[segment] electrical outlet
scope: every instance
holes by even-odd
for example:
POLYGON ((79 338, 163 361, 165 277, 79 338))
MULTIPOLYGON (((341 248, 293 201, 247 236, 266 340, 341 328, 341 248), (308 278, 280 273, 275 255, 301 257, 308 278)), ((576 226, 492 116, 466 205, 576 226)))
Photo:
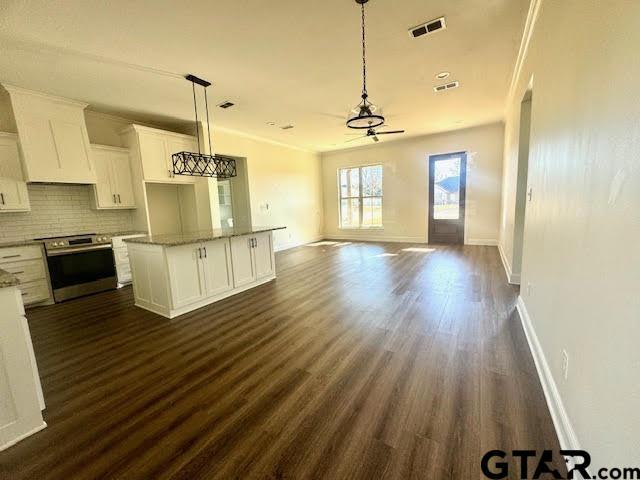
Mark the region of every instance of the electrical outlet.
POLYGON ((562 369, 563 377, 565 381, 568 379, 569 360, 569 356, 566 350, 562 349, 562 369))

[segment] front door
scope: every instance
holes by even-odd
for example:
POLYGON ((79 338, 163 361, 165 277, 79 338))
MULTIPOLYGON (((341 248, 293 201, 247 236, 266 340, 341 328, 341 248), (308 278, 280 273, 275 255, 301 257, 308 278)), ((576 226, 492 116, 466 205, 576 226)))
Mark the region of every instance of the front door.
POLYGON ((429 156, 429 243, 464 244, 465 193, 466 189, 466 152, 429 156))

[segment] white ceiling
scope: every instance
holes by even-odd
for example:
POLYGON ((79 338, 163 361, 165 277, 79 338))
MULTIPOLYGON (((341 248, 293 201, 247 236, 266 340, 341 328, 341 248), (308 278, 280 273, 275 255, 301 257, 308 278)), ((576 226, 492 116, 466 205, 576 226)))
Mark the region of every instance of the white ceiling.
MULTIPOLYGON (((231 110, 212 109, 216 125, 307 149, 325 151, 357 145, 343 143, 350 138, 344 123, 347 111, 358 103, 361 88, 360 11, 354 0, 226 0, 110 0, 3 0, 0 6, 0 81, 91 103, 91 108, 151 122, 174 123, 193 120, 191 85, 174 75, 192 73, 212 81, 210 105, 230 100, 237 104, 231 110), (286 132, 267 123, 296 125, 286 132)), ((368 60, 368 88, 372 100, 383 107, 391 128, 405 128, 409 137, 500 120, 530 0, 372 0, 367 4, 368 60), (406 31, 412 26, 445 15, 448 30, 413 40, 406 31), (450 80, 459 80, 461 88, 435 95, 435 74, 444 70, 452 72, 450 80)))

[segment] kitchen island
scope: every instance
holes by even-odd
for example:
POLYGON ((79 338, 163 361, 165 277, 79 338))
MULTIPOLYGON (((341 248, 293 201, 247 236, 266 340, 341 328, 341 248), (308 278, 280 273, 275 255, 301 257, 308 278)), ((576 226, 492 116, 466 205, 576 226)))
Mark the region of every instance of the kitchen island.
POLYGON ((45 408, 43 395, 29 328, 25 315, 23 300, 25 294, 18 289, 20 282, 16 276, 0 268, 0 439, 0 451, 41 430, 47 426, 43 419, 41 411, 45 408))
POLYGON ((124 239, 129 253, 135 301, 135 305, 169 318, 173 318, 270 281, 276 278, 272 231, 287 227, 236 227, 177 234, 153 235, 124 239))

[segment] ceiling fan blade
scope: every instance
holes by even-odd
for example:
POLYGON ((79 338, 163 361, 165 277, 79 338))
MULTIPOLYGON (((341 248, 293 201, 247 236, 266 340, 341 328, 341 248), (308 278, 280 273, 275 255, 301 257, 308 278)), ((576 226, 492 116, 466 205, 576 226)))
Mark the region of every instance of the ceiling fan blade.
POLYGON ((379 142, 379 138, 375 135, 371 138, 373 138, 374 142, 379 142))
POLYGON ((368 137, 366 136, 361 136, 359 137, 350 139, 345 141, 345 143, 347 143, 358 140, 368 137))
POLYGON ((395 130, 397 131, 392 131, 376 132, 376 135, 393 134, 405 133, 405 130, 395 130))

